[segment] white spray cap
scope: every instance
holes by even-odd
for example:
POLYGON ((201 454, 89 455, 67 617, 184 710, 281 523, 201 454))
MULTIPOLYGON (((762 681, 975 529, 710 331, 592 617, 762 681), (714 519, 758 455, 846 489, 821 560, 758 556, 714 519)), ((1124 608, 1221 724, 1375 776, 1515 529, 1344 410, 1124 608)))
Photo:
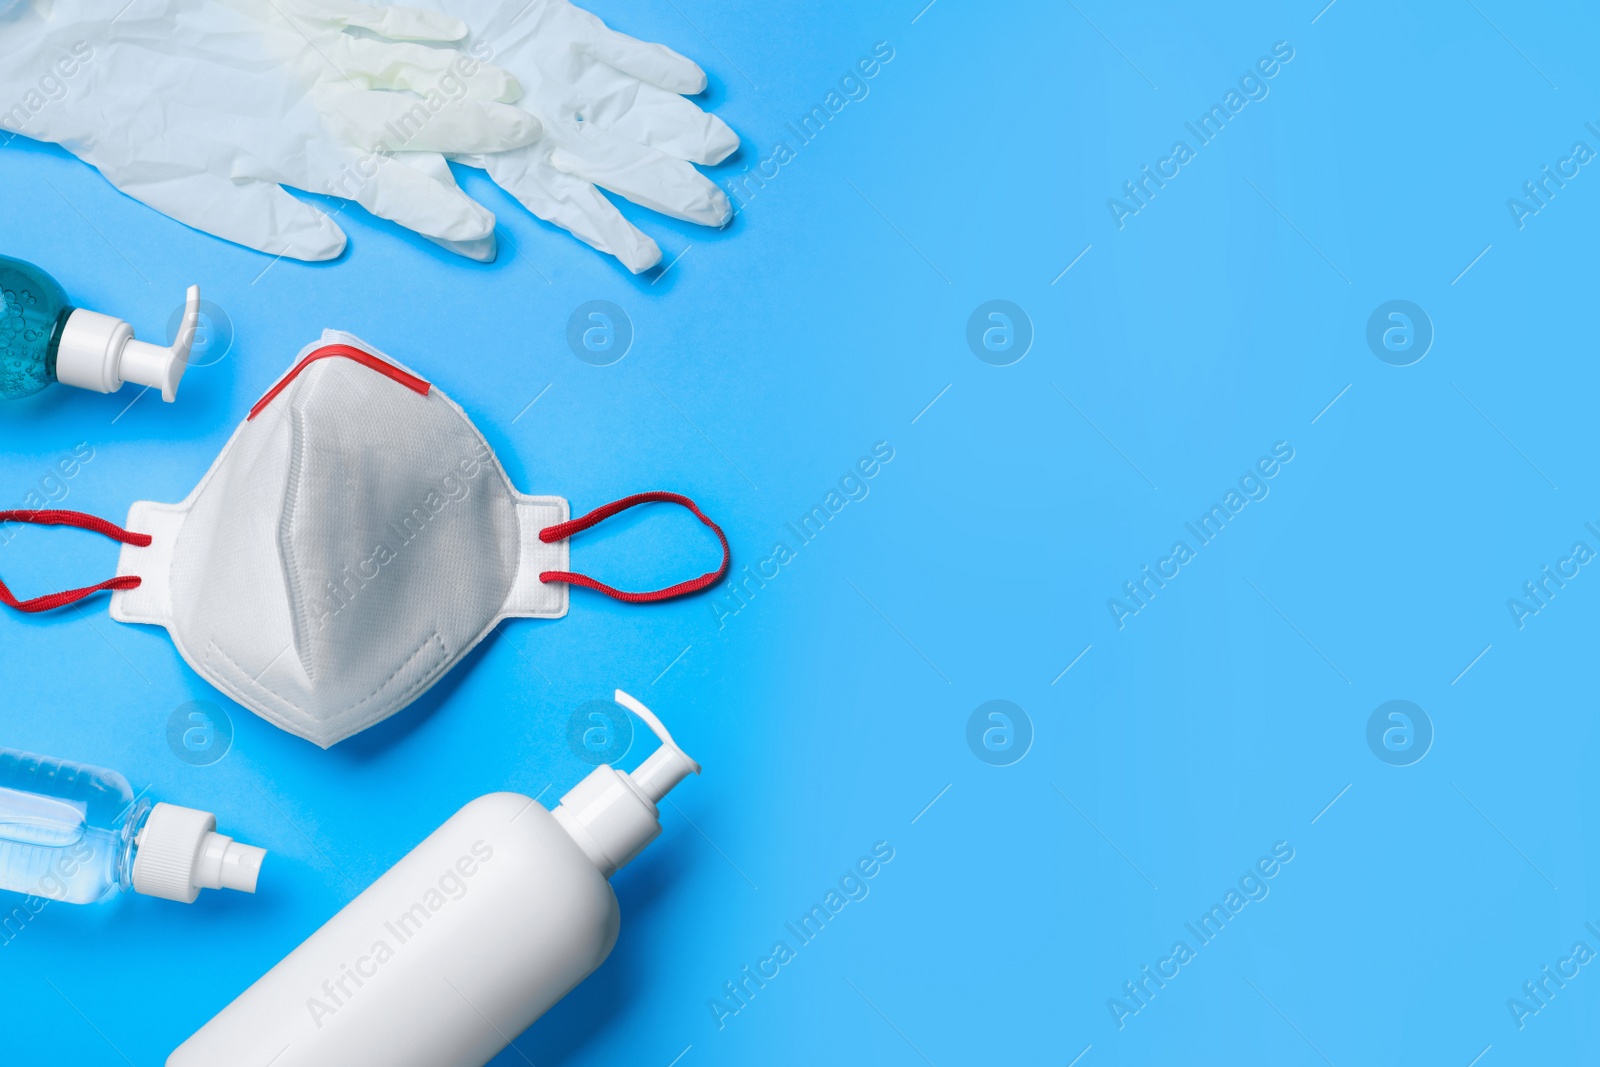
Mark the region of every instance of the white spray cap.
POLYGON ((262 848, 236 843, 232 838, 215 832, 216 820, 212 813, 160 802, 154 806, 139 833, 132 875, 133 889, 143 894, 189 903, 195 902, 202 888, 225 888, 254 893, 265 852, 262 848))
POLYGON ((607 879, 630 861, 661 832, 656 803, 690 773, 700 774, 701 766, 680 749, 658 718, 638 700, 620 689, 615 692, 615 701, 635 714, 651 728, 662 744, 632 773, 619 772, 609 765, 600 766, 565 795, 553 815, 607 879))
POLYGON ((125 381, 160 389, 165 402, 173 402, 185 369, 199 322, 200 294, 197 285, 188 288, 183 320, 173 345, 169 348, 134 340, 132 328, 125 321, 91 311, 75 309, 64 324, 58 344, 56 360, 56 380, 68 385, 104 393, 116 392, 125 381))

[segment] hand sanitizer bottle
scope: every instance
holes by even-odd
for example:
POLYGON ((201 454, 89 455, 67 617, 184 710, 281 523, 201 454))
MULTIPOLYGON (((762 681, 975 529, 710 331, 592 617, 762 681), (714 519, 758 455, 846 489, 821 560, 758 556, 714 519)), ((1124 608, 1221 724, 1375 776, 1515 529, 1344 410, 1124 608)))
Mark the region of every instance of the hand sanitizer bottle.
POLYGON ((565 795, 553 813, 526 796, 501 792, 470 802, 176 1050, 167 1061, 169 1067, 346 1067, 379 1063, 387 1067, 481 1067, 605 960, 619 935, 619 906, 607 879, 660 833, 656 802, 699 765, 679 749, 656 716, 620 689, 615 699, 645 721, 660 738, 661 746, 631 774, 602 765, 565 795))
POLYGON ((186 367, 199 317, 200 299, 198 286, 188 288, 184 319, 176 341, 170 349, 134 340, 132 328, 122 320, 70 306, 64 290, 50 275, 28 263, 0 255, 0 398, 13 399, 31 395, 56 382, 104 393, 116 392, 126 380, 161 390, 164 401, 172 402, 186 367))
POLYGON ((192 904, 202 888, 228 888, 254 893, 264 851, 215 832, 216 820, 210 813, 135 797, 126 779, 116 772, 0 748, 0 888, 55 902, 93 903, 127 890, 192 904))

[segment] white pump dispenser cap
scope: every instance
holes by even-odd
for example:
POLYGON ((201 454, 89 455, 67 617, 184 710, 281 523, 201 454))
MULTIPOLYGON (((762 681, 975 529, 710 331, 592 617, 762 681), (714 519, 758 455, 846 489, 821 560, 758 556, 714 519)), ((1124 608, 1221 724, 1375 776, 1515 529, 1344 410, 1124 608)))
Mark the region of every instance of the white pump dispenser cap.
POLYGON ((128 322, 85 309, 74 309, 64 325, 57 347, 56 380, 68 385, 104 393, 116 392, 125 381, 160 389, 165 402, 173 402, 185 369, 199 321, 200 295, 197 285, 188 288, 183 320, 174 344, 169 348, 135 340, 128 322))
POLYGON ((160 802, 154 806, 139 833, 132 875, 133 889, 144 894, 187 903, 195 902, 202 888, 225 888, 254 893, 261 865, 266 853, 264 849, 235 842, 232 838, 215 832, 216 820, 211 813, 160 802))
POLYGON ((568 833, 607 879, 628 862, 661 832, 656 803, 690 773, 699 774, 702 768, 679 748, 658 718, 639 701, 620 689, 615 692, 615 700, 648 724, 662 743, 632 774, 617 771, 609 765, 600 766, 564 796, 552 815, 568 833))

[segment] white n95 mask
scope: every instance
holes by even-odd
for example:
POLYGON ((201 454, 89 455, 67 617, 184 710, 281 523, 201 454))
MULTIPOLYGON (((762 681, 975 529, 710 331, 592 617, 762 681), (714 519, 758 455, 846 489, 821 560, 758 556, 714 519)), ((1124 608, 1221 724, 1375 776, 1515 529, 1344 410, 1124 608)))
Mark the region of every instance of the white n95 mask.
POLYGON ((112 618, 166 627, 185 661, 220 690, 266 719, 325 748, 387 718, 416 700, 505 618, 565 616, 569 585, 581 585, 633 603, 664 599, 707 589, 727 571, 730 553, 723 532, 688 499, 671 493, 638 493, 570 522, 565 498, 520 494, 466 414, 443 393, 349 335, 329 331, 256 405, 194 491, 178 504, 134 503, 124 529, 73 512, 0 512, 0 519, 86 527, 124 542, 115 578, 97 585, 20 603, 0 583, 0 600, 23 610, 46 610, 110 588, 112 618), (567 537, 629 507, 646 502, 680 503, 716 533, 724 552, 719 569, 663 590, 628 594, 570 570, 567 537))

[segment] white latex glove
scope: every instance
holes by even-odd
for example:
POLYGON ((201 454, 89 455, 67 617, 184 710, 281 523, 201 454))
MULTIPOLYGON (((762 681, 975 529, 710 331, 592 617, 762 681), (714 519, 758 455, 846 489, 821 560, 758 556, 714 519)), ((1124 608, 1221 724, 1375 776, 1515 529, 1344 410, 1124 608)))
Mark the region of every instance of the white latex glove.
POLYGON ((402 8, 377 9, 351 0, 277 0, 234 4, 217 0, 135 0, 125 8, 99 0, 55 0, 0 9, 0 101, 20 101, 0 118, 6 129, 63 146, 132 197, 189 226, 262 251, 313 261, 339 256, 346 236, 324 213, 288 194, 282 186, 352 198, 374 213, 436 240, 477 244, 484 258, 492 257, 493 216, 457 189, 441 159, 433 170, 393 163, 386 151, 495 151, 529 143, 541 133, 537 119, 500 101, 517 99, 521 89, 505 71, 468 59, 463 78, 460 53, 394 40, 456 41, 466 28, 453 18, 402 8), (390 90, 434 91, 428 98, 390 90))
POLYGON ((738 147, 738 138, 726 124, 683 97, 704 91, 707 76, 695 63, 664 46, 646 43, 609 29, 598 17, 564 0, 418 0, 432 8, 462 17, 471 28, 470 51, 505 67, 520 81, 525 95, 518 105, 539 115, 545 135, 526 147, 491 154, 454 152, 451 158, 481 169, 532 212, 612 256, 638 274, 662 259, 656 242, 632 225, 595 187, 600 186, 652 210, 701 225, 724 226, 733 213, 726 195, 690 164, 718 164, 738 147))

